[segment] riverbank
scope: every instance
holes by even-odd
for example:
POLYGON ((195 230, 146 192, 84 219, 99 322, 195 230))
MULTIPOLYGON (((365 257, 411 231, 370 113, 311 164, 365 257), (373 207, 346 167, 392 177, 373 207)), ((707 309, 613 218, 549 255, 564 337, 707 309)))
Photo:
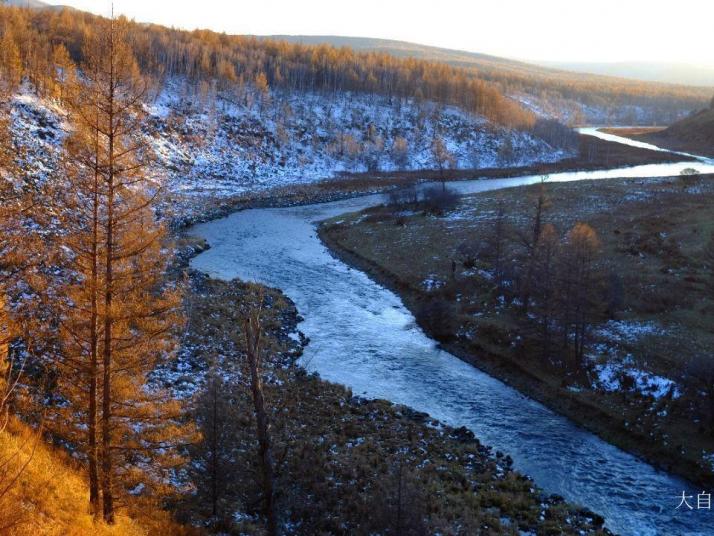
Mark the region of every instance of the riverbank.
POLYGON ((692 118, 693 124, 686 128, 678 127, 673 133, 664 127, 640 128, 602 128, 603 132, 634 139, 659 146, 668 150, 700 155, 714 158, 714 145, 711 138, 706 139, 705 131, 712 131, 711 117, 709 121, 698 126, 692 118))
POLYGON ((579 155, 555 163, 516 167, 454 170, 425 170, 347 174, 310 184, 299 184, 243 195, 207 200, 186 199, 175 201, 178 206, 197 203, 201 206, 188 214, 177 214, 172 217, 174 228, 180 231, 198 223, 202 223, 221 218, 237 211, 256 208, 279 208, 335 201, 360 196, 387 192, 394 189, 424 182, 444 180, 454 181, 478 178, 493 179, 532 175, 543 175, 571 171, 588 171, 651 164, 686 161, 690 158, 659 151, 653 151, 607 141, 591 136, 579 135, 579 155))
MULTIPOLYGON (((298 332, 299 314, 293 302, 278 290, 240 282, 215 280, 193 271, 187 305, 190 316, 187 330, 177 362, 158 374, 162 381, 184 399, 200 393, 211 370, 224 381, 224 395, 235 398, 240 417, 233 422, 232 432, 241 440, 234 462, 238 473, 230 476, 237 484, 220 502, 228 514, 217 519, 200 493, 177 506, 183 521, 202 524, 219 523, 222 530, 258 534, 262 530, 258 506, 250 506, 252 478, 244 469, 255 465, 254 424, 249 404, 239 317, 257 293, 264 298, 265 346, 270 349, 264 364, 266 398, 269 402, 273 445, 281 470, 276 482, 279 497, 278 507, 291 534, 399 533, 418 530, 428 533, 471 534, 476 533, 503 534, 517 531, 535 534, 608 534, 601 517, 554 496, 546 496, 530 479, 513 471, 510 458, 481 444, 466 428, 451 428, 420 412, 382 400, 368 400, 355 396, 346 388, 323 380, 315 374, 307 374, 297 361, 309 341, 298 332)), ((205 249, 206 244, 199 240, 182 244, 187 257, 205 249)))
MULTIPOLYGON (((456 253, 465 241, 484 235, 484 220, 495 213, 496 203, 505 203, 507 214, 523 221, 523 208, 534 188, 518 188, 466 198, 459 208, 441 218, 425 217, 412 207, 374 209, 328 222, 320 228, 320 237, 339 258, 360 269, 401 296, 423 329, 447 350, 507 383, 616 445, 643 458, 657 466, 704 485, 713 483, 710 456, 714 446, 703 422, 697 423, 687 407, 690 400, 684 391, 668 393, 594 389, 565 380, 556 367, 544 366, 528 333, 533 330, 513 316, 508 308, 491 303, 492 285, 473 276, 474 268, 458 265, 457 284, 452 281, 452 260, 460 260, 456 253), (447 317, 446 327, 436 324, 423 313, 431 307, 447 317), (484 293, 484 305, 466 299, 468 292, 484 293), (480 217, 470 218, 464 205, 476 205, 480 217), (430 256, 414 256, 413 251, 430 251, 430 256), (454 303, 456 298, 469 303, 467 307, 454 303)), ((610 181, 549 185, 555 207, 548 213, 546 222, 554 222, 563 232, 576 221, 589 221, 597 228, 607 251, 625 265, 626 288, 635 290, 637 278, 642 276, 640 296, 628 296, 630 311, 622 312, 613 326, 648 327, 652 332, 645 338, 618 344, 614 340, 599 341, 606 350, 634 356, 637 365, 654 379, 673 375, 677 383, 686 370, 688 358, 700 347, 711 347, 711 330, 700 320, 711 313, 706 301, 697 301, 703 309, 690 311, 676 300, 693 300, 701 292, 705 274, 697 274, 701 244, 697 237, 707 235, 707 209, 712 197, 711 187, 682 185, 677 179, 662 181, 610 181), (681 248, 673 250, 671 244, 681 240, 681 248), (631 257, 648 260, 630 264, 631 257), (651 309, 660 299, 660 312, 651 309)), ((623 382, 635 372, 628 369, 618 380, 623 382)))

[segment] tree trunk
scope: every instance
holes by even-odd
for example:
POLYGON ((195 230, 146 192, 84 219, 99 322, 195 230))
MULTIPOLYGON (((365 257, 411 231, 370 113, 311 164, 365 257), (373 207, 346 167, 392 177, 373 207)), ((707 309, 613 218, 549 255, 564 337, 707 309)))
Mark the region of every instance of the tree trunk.
POLYGON ((212 427, 211 450, 212 448, 211 459, 212 465, 211 469, 212 481, 212 514, 215 518, 217 514, 218 496, 218 443, 218 433, 217 429, 218 409, 217 390, 214 385, 212 395, 212 427))
POLYGON ((110 71, 108 94, 108 149, 107 210, 104 312, 103 384, 102 417, 102 477, 103 515, 106 522, 110 524, 114 522, 114 510, 112 484, 112 475, 113 467, 111 450, 112 446, 111 435, 111 412, 112 394, 111 390, 112 370, 112 341, 113 271, 113 252, 114 194, 114 125, 114 63, 113 22, 110 32, 110 71))
POLYGON ((274 499, 274 474, 270 440, 268 419, 265 407, 262 382, 260 371, 261 367, 260 360, 261 329, 259 323, 259 318, 256 314, 245 322, 245 332, 247 347, 248 362, 250 370, 252 394, 256 419, 259 454, 261 467, 264 507, 264 513, 268 522, 268 533, 272 536, 278 535, 274 499))
POLYGON ((92 512, 96 517, 99 513, 99 486, 97 440, 97 383, 98 361, 98 293, 98 243, 99 237, 98 232, 99 216, 98 212, 99 196, 99 173, 98 166, 99 152, 98 135, 95 139, 95 159, 93 205, 93 219, 92 223, 93 229, 91 250, 92 260, 91 284, 90 353, 88 421, 88 432, 89 436, 88 447, 89 478, 90 484, 90 503, 92 512))

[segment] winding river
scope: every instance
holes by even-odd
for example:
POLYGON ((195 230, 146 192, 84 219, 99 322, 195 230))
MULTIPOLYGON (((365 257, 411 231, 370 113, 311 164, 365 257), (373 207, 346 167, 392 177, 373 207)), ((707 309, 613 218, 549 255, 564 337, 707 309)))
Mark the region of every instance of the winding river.
MULTIPOLYGON (((413 407, 447 423, 470 428, 482 442, 511 455, 517 469, 533 477, 542 488, 604 515, 609 529, 625 535, 714 535, 714 511, 675 511, 683 490, 695 495, 702 490, 690 489, 688 484, 611 445, 508 386, 442 350, 422 332, 398 296, 331 256, 316 234, 317 222, 384 202, 381 194, 340 201, 291 208, 246 210, 193 228, 193 233, 205 238, 212 247, 191 261, 193 267, 219 278, 252 280, 282 289, 295 303, 305 319, 299 328, 311 339, 303 358, 304 365, 328 380, 350 386, 354 393, 374 398, 382 398, 413 407)), ((714 174, 714 161, 700 157, 698 162, 648 165, 599 171, 561 173, 549 176, 551 181, 640 177, 673 176, 689 166, 714 174)), ((537 183, 539 175, 512 178, 453 182, 451 187, 464 194, 537 183)), ((582 133, 637 146, 641 143, 583 128, 582 133)))

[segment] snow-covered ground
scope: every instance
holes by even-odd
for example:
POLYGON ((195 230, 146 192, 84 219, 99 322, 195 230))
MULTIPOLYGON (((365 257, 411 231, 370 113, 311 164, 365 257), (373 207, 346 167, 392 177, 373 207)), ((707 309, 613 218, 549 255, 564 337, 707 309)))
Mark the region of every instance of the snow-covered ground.
POLYGON ((175 89, 164 90, 149 110, 152 115, 152 132, 157 153, 168 167, 186 171, 172 176, 173 188, 199 195, 229 195, 297 183, 304 183, 333 177, 343 172, 386 171, 398 169, 438 168, 431 150, 435 136, 441 136, 447 149, 454 156, 453 166, 460 169, 518 165, 555 161, 568 155, 527 133, 494 127, 485 120, 452 107, 445 107, 427 103, 418 104, 362 94, 341 94, 334 96, 311 94, 288 94, 272 95, 269 103, 261 105, 253 99, 229 102, 219 96, 203 103, 184 97, 175 89))
POLYGON ((685 107, 674 109, 667 113, 655 104, 647 106, 628 104, 607 105, 604 101, 601 105, 589 104, 572 99, 558 98, 553 94, 543 95, 537 95, 521 92, 509 96, 541 118, 554 118, 566 124, 585 125, 650 125, 669 124, 688 115, 692 110, 685 107))
POLYGON ((606 392, 613 392, 626 390, 639 392, 643 396, 649 396, 656 400, 668 395, 678 399, 682 391, 675 380, 644 370, 637 366, 635 357, 625 350, 622 346, 634 343, 645 337, 658 336, 665 336, 669 333, 665 329, 653 322, 619 321, 611 320, 597 327, 593 335, 597 342, 592 347, 591 359, 598 362, 592 367, 595 375, 594 386, 606 392))
MULTIPOLYGON (((528 133, 494 126, 484 119, 453 107, 360 94, 273 93, 263 100, 249 90, 239 97, 209 91, 199 95, 178 81, 171 81, 146 108, 150 118, 146 132, 159 158, 169 191, 183 198, 219 199, 239 194, 249 194, 273 188, 334 178, 345 172, 436 169, 432 148, 435 137, 439 137, 452 157, 449 166, 461 169, 519 165, 560 160, 570 154, 528 133)), ((44 178, 57 163, 64 124, 64 114, 60 107, 37 97, 26 87, 13 101, 13 130, 19 145, 27 149, 27 166, 34 178, 44 178)))

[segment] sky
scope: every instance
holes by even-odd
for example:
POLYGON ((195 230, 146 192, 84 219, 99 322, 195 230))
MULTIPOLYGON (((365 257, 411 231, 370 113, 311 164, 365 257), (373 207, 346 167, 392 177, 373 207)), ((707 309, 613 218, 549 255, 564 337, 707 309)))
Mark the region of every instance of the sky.
MULTIPOLYGON (((710 37, 714 20, 714 2, 710 0, 501 0, 352 0, 348 2, 333 0, 114 0, 115 12, 143 22, 152 22, 186 29, 205 28, 233 34, 250 34, 335 35, 386 38, 520 59, 541 61, 614 62, 626 61, 673 62, 714 67, 714 46, 710 37)), ((110 13, 111 0, 45 0, 49 3, 59 3, 105 15, 110 13)))

